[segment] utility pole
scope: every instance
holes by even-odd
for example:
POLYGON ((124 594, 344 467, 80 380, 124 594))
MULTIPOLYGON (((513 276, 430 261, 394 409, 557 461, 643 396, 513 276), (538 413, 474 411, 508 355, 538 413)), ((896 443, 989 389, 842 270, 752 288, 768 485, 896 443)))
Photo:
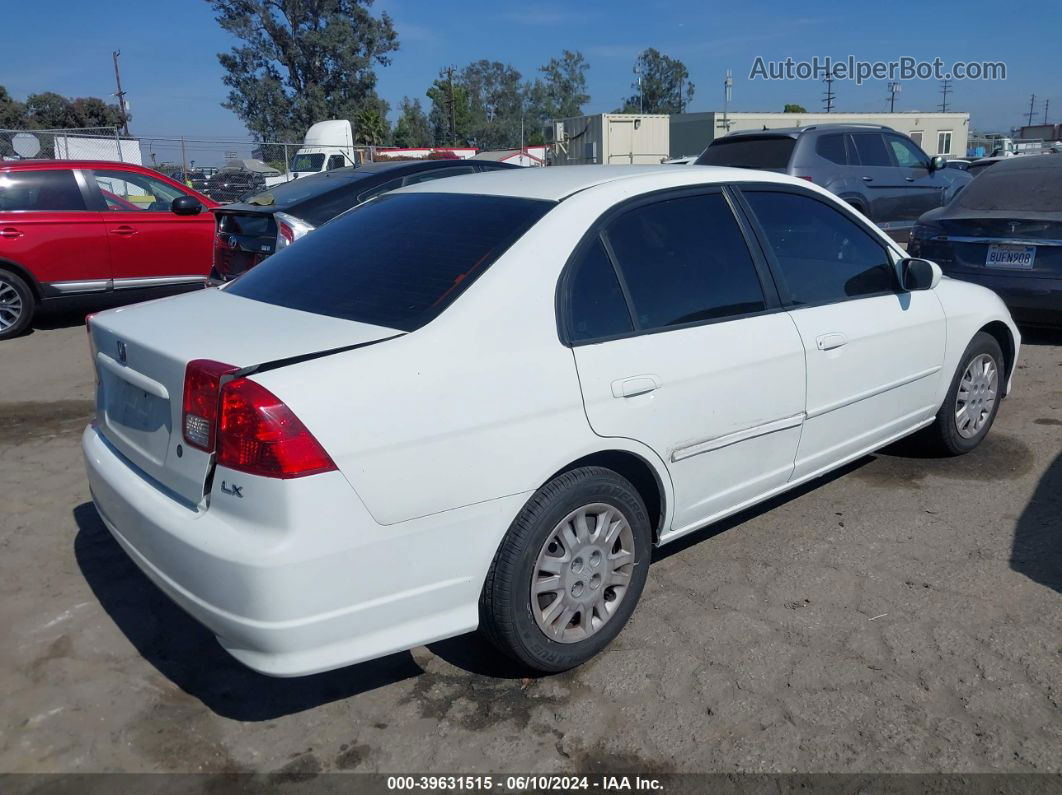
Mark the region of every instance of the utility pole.
POLYGON ((890 93, 890 108, 889 112, 893 114, 895 107, 896 96, 901 90, 901 84, 898 82, 890 82, 888 85, 888 89, 890 93))
POLYGON ((448 100, 449 122, 451 146, 456 146, 456 133, 455 100, 453 80, 454 68, 450 66, 446 69, 448 81, 448 100))
POLYGON ((1030 108, 1029 113, 1025 114, 1028 118, 1028 125, 1032 125, 1035 113, 1035 105, 1036 95, 1032 93, 1030 100, 1030 108))
POLYGON ((728 68, 725 73, 724 84, 724 107, 723 122, 725 134, 729 132, 730 127, 730 123, 728 119, 728 107, 732 97, 732 86, 733 84, 732 71, 728 68))
POLYGON ((944 113, 948 113, 948 99, 947 101, 948 94, 951 88, 949 79, 944 79, 941 85, 942 101, 940 107, 940 112, 944 113))
POLYGON ((1043 124, 1046 125, 1048 124, 1048 118, 1049 98, 1044 99, 1044 109, 1043 124))
POLYGON ((122 88, 120 78, 118 59, 120 55, 120 50, 114 50, 112 54, 115 75, 117 88, 115 95, 118 99, 123 121, 123 132, 127 137, 129 134, 128 119, 125 100, 125 93, 122 88))
POLYGON ((831 70, 824 79, 826 85, 826 89, 823 100, 826 113, 831 113, 833 109, 835 99, 835 95, 832 89, 832 85, 834 78, 833 72, 831 70))

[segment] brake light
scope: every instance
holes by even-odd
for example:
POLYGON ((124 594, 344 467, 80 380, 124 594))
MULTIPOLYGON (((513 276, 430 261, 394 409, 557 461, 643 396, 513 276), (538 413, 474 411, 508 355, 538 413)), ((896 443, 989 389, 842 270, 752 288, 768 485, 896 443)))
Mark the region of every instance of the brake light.
POLYGON ((274 216, 278 229, 275 249, 279 250, 286 247, 313 230, 314 226, 302 220, 282 212, 276 212, 274 216))
POLYGON ((262 386, 245 378, 229 381, 221 390, 218 430, 218 463, 223 466, 250 474, 278 478, 294 478, 336 470, 334 462, 304 425, 282 401, 262 386))
POLYGON ((189 445, 209 453, 214 451, 215 447, 218 407, 222 377, 236 372, 238 367, 210 360, 197 359, 189 362, 186 368, 183 398, 183 438, 189 445))

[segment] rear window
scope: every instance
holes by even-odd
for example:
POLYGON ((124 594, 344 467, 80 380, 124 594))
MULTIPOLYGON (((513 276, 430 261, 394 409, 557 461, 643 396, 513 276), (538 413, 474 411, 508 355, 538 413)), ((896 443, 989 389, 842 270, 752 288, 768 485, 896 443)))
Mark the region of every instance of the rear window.
POLYGON ((965 209, 979 211, 992 211, 1003 210, 1015 212, 1058 212, 1062 205, 1062 167, 1030 168, 1008 168, 1004 166, 997 166, 981 173, 960 192, 954 202, 955 206, 965 209))
POLYGON ((713 141, 695 163, 702 165, 712 165, 759 169, 783 169, 787 167, 796 142, 793 137, 764 137, 749 138, 723 138, 713 141))
POLYGON ((437 316, 494 261, 555 204, 551 202, 508 197, 437 193, 387 195, 357 208, 266 260, 226 288, 232 294, 284 307, 407 331, 416 330, 437 316))
POLYGON ((33 170, 0 172, 0 212, 13 211, 81 211, 87 209, 72 171, 65 169, 54 170, 33 170))

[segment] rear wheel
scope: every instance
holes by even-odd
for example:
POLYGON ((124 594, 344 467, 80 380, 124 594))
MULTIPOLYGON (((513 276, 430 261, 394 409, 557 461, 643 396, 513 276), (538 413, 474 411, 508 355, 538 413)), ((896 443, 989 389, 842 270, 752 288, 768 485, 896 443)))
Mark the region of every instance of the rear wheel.
POLYGON ((978 332, 965 350, 944 402, 933 424, 922 433, 922 440, 936 453, 954 456, 969 452, 978 446, 987 434, 997 414, 1005 380, 1002 351, 996 339, 984 332, 978 332))
POLYGON ((611 470, 587 466, 558 476, 535 493, 511 525, 489 570, 480 602, 481 628, 493 645, 525 666, 539 671, 554 672, 573 668, 594 656, 618 635, 634 610, 647 576, 652 533, 644 503, 631 483, 611 470))
POLYGON ((11 271, 0 269, 0 341, 20 334, 31 323, 36 307, 36 301, 32 291, 23 279, 11 271))

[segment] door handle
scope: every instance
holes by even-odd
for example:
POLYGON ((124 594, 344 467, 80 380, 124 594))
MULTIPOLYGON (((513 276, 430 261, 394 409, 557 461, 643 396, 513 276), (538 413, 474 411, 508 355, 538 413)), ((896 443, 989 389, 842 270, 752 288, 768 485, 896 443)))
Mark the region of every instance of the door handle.
POLYGON ((12 227, 6 227, 0 231, 0 237, 8 239, 15 239, 22 236, 24 232, 12 227))
POLYGON ((905 180, 908 182, 914 182, 915 180, 915 178, 911 177, 905 177, 905 180))
POLYGON ((649 393, 657 389, 660 385, 659 379, 652 375, 640 375, 612 381, 611 387, 613 396, 617 398, 626 398, 649 393))
POLYGON ((847 338, 843 333, 835 332, 819 335, 816 339, 817 348, 822 351, 827 351, 839 348, 847 344, 847 338))
POLYGON ((123 225, 111 230, 112 233, 123 236, 131 236, 137 233, 136 229, 127 225, 123 225))
POLYGON ((871 182, 873 181, 873 177, 867 176, 862 176, 861 179, 865 182, 871 182))

